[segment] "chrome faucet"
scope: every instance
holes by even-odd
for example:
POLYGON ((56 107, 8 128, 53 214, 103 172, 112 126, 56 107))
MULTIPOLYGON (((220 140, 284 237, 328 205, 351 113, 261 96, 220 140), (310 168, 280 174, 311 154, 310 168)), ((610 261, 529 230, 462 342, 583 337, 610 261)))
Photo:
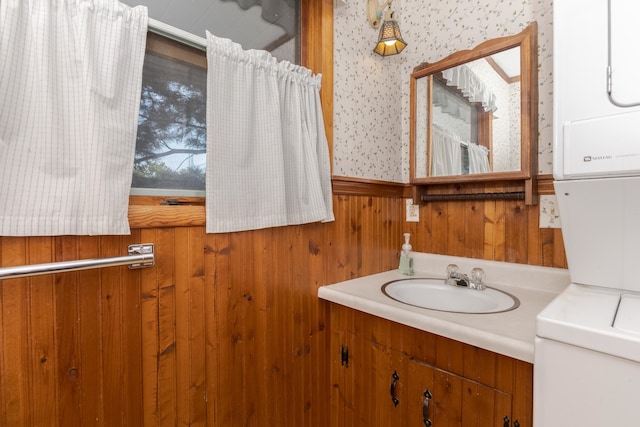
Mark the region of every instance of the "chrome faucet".
POLYGON ((486 285, 483 283, 484 275, 484 271, 480 268, 474 268, 471 272, 471 277, 463 273, 458 272, 458 266, 454 264, 449 264, 447 267, 447 277, 444 282, 449 285, 462 286, 477 290, 482 290, 486 289, 486 285))

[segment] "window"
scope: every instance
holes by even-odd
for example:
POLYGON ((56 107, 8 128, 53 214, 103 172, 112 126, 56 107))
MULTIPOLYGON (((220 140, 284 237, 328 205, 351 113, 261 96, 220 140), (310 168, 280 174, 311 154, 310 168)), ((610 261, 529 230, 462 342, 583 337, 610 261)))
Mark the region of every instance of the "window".
POLYGON ((149 33, 149 38, 143 71, 142 89, 132 187, 136 189, 163 189, 177 195, 176 190, 185 190, 191 193, 204 190, 206 134, 206 60, 205 53, 149 33))
MULTIPOLYGON (((204 50, 192 47, 205 43, 204 38, 194 43, 192 35, 199 34, 204 35, 204 25, 214 25, 216 35, 239 41, 245 49, 256 48, 268 50, 278 59, 299 63, 300 54, 299 41, 299 14, 300 2, 294 2, 293 13, 284 14, 278 23, 265 22, 260 16, 260 6, 244 11, 234 2, 225 3, 184 5, 176 3, 166 10, 164 3, 153 0, 148 3, 150 17, 161 21, 151 21, 144 66, 138 130, 131 195, 184 196, 204 196, 206 156, 206 54, 204 50), (193 22, 180 22, 184 30, 172 26, 175 11, 184 12, 194 17, 193 22), (237 25, 239 17, 256 20, 255 24, 237 25), (202 17, 213 12, 216 19, 221 21, 214 24, 202 17), (296 35, 290 34, 291 29, 295 29, 296 35), (234 14, 225 18, 227 12, 234 14)), ((126 1, 134 6, 136 0, 126 1)))

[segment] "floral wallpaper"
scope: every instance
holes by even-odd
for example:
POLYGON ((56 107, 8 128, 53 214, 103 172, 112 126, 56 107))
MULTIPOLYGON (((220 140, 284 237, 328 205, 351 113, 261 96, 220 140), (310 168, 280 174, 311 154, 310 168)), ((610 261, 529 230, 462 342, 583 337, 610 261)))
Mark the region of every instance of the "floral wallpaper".
POLYGON ((334 148, 333 171, 334 175, 405 182, 409 182, 409 77, 413 67, 424 61, 434 62, 458 50, 472 48, 485 40, 518 33, 532 21, 538 22, 539 68, 539 173, 547 174, 552 172, 552 0, 395 0, 392 5, 404 39, 409 45, 398 55, 383 58, 372 52, 379 32, 369 26, 366 16, 366 0, 336 0, 334 18, 334 148))

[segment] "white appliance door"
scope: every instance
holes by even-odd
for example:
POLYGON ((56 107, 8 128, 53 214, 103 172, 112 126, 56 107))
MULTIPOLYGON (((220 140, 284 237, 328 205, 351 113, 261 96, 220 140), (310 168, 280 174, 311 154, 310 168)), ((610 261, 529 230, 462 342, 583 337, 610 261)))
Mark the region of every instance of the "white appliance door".
POLYGON ((640 40, 640 0, 555 0, 553 4, 554 14, 554 175, 557 180, 615 176, 640 175, 640 71, 640 57, 637 53, 637 45, 640 40))
POLYGON ((575 346, 546 339, 537 338, 535 349, 534 380, 534 427, 568 427, 638 426, 640 422, 640 406, 638 402, 638 390, 640 386, 640 364, 631 361, 575 346))

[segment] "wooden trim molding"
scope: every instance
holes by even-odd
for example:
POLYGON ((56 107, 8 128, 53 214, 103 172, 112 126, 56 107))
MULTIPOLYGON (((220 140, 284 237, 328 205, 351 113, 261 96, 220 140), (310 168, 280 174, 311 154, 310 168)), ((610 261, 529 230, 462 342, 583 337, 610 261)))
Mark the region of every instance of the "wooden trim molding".
MULTIPOLYGON (((130 196, 129 219, 130 227, 138 229, 146 228, 192 226, 205 226, 204 198, 190 197, 172 198, 158 197, 130 196)), ((398 198, 413 198, 413 186, 409 184, 350 177, 334 176, 332 182, 334 195, 398 198)), ((537 180, 538 194, 545 195, 554 195, 553 176, 549 175, 539 175, 537 180)))
POLYGON ((554 195, 555 193, 553 182, 553 174, 545 174, 543 175, 538 175, 537 179, 538 183, 538 195, 554 195))
POLYGON ((408 184, 397 183, 388 181, 373 180, 367 179, 337 176, 333 176, 332 179, 334 195, 358 195, 363 196, 400 198, 405 197, 408 184))

